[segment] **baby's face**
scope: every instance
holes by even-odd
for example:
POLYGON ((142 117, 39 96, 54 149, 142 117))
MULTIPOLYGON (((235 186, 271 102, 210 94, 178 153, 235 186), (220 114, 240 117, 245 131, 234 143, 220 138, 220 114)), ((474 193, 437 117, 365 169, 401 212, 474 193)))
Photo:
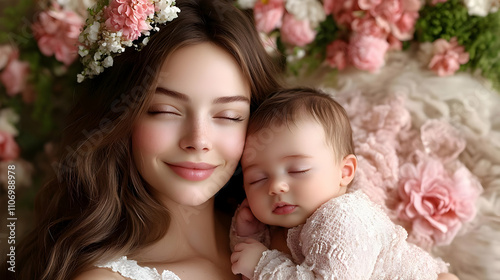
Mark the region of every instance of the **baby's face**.
POLYGON ((332 198, 342 195, 345 191, 342 180, 342 162, 336 161, 332 147, 327 144, 323 127, 311 118, 306 118, 289 127, 283 126, 264 129, 248 137, 242 159, 245 191, 253 214, 263 223, 290 228, 305 223, 306 219, 321 205, 332 198))

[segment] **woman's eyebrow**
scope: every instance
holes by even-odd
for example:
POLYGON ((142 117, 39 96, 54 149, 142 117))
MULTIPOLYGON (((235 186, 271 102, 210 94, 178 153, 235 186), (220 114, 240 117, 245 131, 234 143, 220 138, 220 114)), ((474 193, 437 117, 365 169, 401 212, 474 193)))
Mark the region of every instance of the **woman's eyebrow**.
MULTIPOLYGON (((236 95, 234 96, 225 96, 217 98, 212 102, 215 104, 221 104, 235 102, 244 102, 250 104, 250 99, 242 95, 236 95)), ((189 101, 190 99, 188 95, 172 90, 161 87, 157 87, 156 89, 156 93, 161 94, 178 99, 182 101, 189 101)))
POLYGON ((186 95, 182 93, 164 88, 160 87, 157 87, 156 89, 156 93, 162 94, 168 96, 178 99, 182 101, 188 101, 190 100, 189 96, 186 95))
POLYGON ((220 97, 214 100, 214 104, 228 103, 233 102, 244 102, 250 104, 250 100, 246 97, 244 96, 236 95, 234 96, 220 97))

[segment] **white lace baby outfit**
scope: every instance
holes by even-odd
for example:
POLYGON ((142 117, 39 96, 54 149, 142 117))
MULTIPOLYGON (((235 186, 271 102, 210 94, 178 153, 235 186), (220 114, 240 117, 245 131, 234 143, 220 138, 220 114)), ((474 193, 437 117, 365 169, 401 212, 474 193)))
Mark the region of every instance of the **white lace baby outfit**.
POLYGON ((160 276, 156 268, 143 267, 137 264, 137 262, 133 260, 128 260, 126 256, 123 256, 116 260, 103 264, 96 265, 97 267, 108 268, 120 274, 124 277, 128 279, 135 280, 180 280, 180 278, 172 272, 165 269, 160 276))
MULTIPOLYGON (((437 279, 438 273, 448 272, 447 265, 440 259, 436 259, 419 247, 406 241, 407 233, 402 227, 394 224, 381 208, 360 191, 355 191, 330 200, 318 208, 307 220, 305 224, 289 229, 287 239, 287 245, 291 252, 291 256, 276 250, 268 250, 263 253, 254 272, 254 279, 267 279, 280 280, 299 279, 303 280, 312 279, 397 279, 426 280, 437 279)), ((235 235, 234 220, 231 229, 231 245, 245 239, 235 235)), ((264 245, 269 238, 260 234, 259 241, 265 240, 264 245)))

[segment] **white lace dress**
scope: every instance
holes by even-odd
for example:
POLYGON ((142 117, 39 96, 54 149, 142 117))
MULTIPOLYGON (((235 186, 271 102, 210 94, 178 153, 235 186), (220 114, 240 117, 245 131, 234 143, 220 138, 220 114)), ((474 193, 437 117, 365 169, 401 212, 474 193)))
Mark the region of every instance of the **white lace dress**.
POLYGON ((180 280, 180 278, 171 271, 165 270, 160 275, 156 269, 156 268, 143 267, 137 264, 137 262, 133 260, 128 260, 126 256, 123 256, 115 260, 104 264, 95 265, 98 267, 105 268, 109 268, 115 272, 119 273, 124 277, 128 279, 135 280, 180 280))

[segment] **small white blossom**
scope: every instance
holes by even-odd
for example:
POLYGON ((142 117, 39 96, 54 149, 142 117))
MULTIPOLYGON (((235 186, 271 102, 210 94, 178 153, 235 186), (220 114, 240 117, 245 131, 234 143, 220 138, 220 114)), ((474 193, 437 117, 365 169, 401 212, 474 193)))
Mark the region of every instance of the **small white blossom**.
POLYGON ((250 9, 254 7, 257 0, 238 0, 237 2, 239 7, 243 9, 250 9))
POLYGON ((301 20, 308 20, 311 24, 314 27, 318 26, 320 22, 324 21, 326 19, 326 15, 322 5, 319 1, 315 0, 287 0, 285 6, 286 10, 291 14, 295 16, 296 19, 301 20))
POLYGON ((111 56, 107 56, 103 61, 102 65, 107 68, 113 66, 113 58, 111 56))
POLYGON ((16 128, 16 124, 19 122, 20 118, 18 114, 11 108, 6 108, 1 110, 0 111, 0 130, 8 133, 14 136, 18 136, 18 131, 16 128))
POLYGON ((84 81, 85 77, 81 74, 77 74, 77 82, 80 83, 84 81))
POLYGON ((90 26, 89 30, 88 39, 92 42, 93 42, 97 41, 99 33, 100 28, 100 24, 99 22, 95 22, 90 26))
POLYGON ((490 13, 495 13, 493 12, 499 11, 498 10, 500 6, 500 0, 464 0, 464 4, 467 6, 469 15, 482 16, 482 17, 486 16, 490 13))

